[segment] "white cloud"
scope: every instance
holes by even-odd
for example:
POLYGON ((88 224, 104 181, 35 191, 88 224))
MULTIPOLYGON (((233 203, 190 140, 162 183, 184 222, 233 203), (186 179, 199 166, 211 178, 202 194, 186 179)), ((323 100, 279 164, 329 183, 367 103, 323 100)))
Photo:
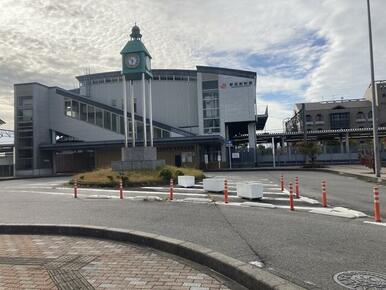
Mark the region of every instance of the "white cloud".
MULTIPOLYGON (((113 1, 93 0, 69 0, 62 2, 51 0, 0 0, 0 109, 0 117, 8 121, 8 129, 13 125, 12 108, 14 83, 34 81, 71 88, 76 84, 74 76, 83 73, 85 68, 90 67, 92 72, 120 69, 119 52, 127 40, 130 27, 136 21, 141 28, 144 42, 153 55, 153 68, 192 68, 198 64, 217 64, 227 67, 253 69, 260 72, 258 94, 270 95, 286 92, 286 100, 269 100, 271 113, 268 128, 281 128, 280 115, 290 114, 290 103, 303 96, 309 100, 327 99, 337 95, 360 97, 369 81, 367 25, 365 0, 322 0, 318 1, 300 0, 238 0, 198 0, 192 1, 170 0, 117 0, 113 1), (301 78, 282 73, 280 64, 274 69, 248 66, 244 58, 235 55, 267 52, 285 54, 295 59, 296 69, 294 73, 306 72, 305 76, 301 78), (314 33, 325 38, 329 44, 321 51, 305 43, 290 44, 292 39, 296 39, 304 32, 314 33), (217 56, 212 56, 217 52, 228 52, 217 56)), ((386 35, 383 30, 386 25, 385 11, 386 0, 372 0, 373 10, 374 40, 377 78, 386 78, 386 35)))

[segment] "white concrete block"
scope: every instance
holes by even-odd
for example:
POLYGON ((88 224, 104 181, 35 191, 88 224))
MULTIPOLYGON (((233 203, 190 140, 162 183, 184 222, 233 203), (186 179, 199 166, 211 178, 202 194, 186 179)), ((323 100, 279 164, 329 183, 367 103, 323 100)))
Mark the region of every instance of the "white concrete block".
POLYGON ((263 192, 264 188, 262 184, 255 182, 240 182, 242 183, 237 183, 237 196, 242 198, 253 199, 259 199, 263 198, 263 192))
POLYGON ((186 188, 187 187, 193 187, 195 184, 195 177, 193 176, 183 175, 185 176, 178 176, 178 185, 186 188))
POLYGON ((207 178, 203 180, 203 187, 205 191, 214 192, 220 192, 224 190, 224 185, 225 179, 223 178, 207 178))

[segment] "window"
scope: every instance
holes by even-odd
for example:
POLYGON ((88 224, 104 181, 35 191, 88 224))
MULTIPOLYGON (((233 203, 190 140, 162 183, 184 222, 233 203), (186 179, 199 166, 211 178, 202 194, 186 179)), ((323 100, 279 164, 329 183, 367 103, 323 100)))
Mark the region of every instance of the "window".
POLYGON ((365 118, 365 117, 364 113, 360 111, 360 112, 357 113, 356 117, 357 121, 360 120, 364 120, 365 118))
POLYGON ((217 90, 218 88, 218 80, 213 80, 215 81, 203 81, 202 84, 202 89, 205 90, 217 90))
POLYGON ((72 100, 72 112, 71 116, 77 119, 79 119, 79 102, 72 100))
POLYGON ((346 113, 334 113, 330 114, 330 121, 331 129, 346 129, 350 128, 350 116, 349 112, 344 112, 346 113))
POLYGON ((32 96, 18 96, 16 100, 16 139, 15 141, 17 145, 16 150, 16 170, 28 170, 33 168, 33 109, 32 111, 33 104, 33 100, 32 96))
POLYGON ((317 114, 315 118, 315 121, 318 122, 322 122, 323 120, 323 116, 321 114, 317 114))
POLYGON ((80 120, 85 121, 87 121, 87 105, 83 103, 80 103, 80 120))
POLYGON ((107 111, 104 111, 104 128, 110 130, 111 130, 111 113, 107 111))
POLYGON ((121 134, 125 134, 124 121, 123 116, 120 116, 119 118, 120 132, 121 134))
POLYGON ((102 127, 103 127, 103 111, 100 109, 96 108, 95 112, 96 114, 96 125, 102 127))
POLYGON ((93 106, 88 105, 87 108, 87 114, 88 116, 87 121, 92 124, 95 124, 95 107, 93 106))
POLYGON ((32 96, 19 96, 17 99, 17 106, 20 107, 32 107, 32 96))
POLYGON ((372 120, 372 111, 369 111, 368 114, 368 119, 371 120, 372 120))
POLYGON ((306 122, 313 122, 313 119, 311 115, 307 114, 306 117, 306 122))
POLYGON ((71 117, 71 110, 72 112, 71 104, 71 100, 69 99, 65 99, 64 105, 65 109, 65 115, 71 117))
POLYGON ((211 134, 220 132, 220 120, 219 101, 218 84, 218 80, 214 81, 205 81, 202 83, 203 93, 203 122, 204 134, 211 134))
POLYGON ((111 114, 111 130, 115 132, 118 132, 118 125, 119 127, 118 120, 118 116, 115 114, 111 114))
POLYGON ((20 121, 32 121, 32 109, 17 109, 17 120, 20 121))

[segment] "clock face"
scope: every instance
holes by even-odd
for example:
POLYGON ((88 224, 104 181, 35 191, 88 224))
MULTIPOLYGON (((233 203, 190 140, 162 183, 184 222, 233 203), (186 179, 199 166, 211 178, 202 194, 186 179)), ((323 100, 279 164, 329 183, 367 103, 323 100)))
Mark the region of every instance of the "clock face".
POLYGON ((138 66, 140 61, 139 55, 137 54, 131 54, 127 55, 125 60, 126 66, 130 68, 134 68, 138 66))
POLYGON ((150 57, 146 57, 146 68, 149 70, 151 70, 151 62, 150 57))

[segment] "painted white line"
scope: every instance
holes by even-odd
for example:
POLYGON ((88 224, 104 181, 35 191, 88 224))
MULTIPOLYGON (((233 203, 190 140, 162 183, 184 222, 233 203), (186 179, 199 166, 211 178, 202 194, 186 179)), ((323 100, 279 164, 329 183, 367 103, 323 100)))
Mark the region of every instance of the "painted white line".
POLYGON ((259 261, 253 261, 249 262, 249 264, 255 266, 259 268, 264 268, 264 263, 259 261))
POLYGON ((88 195, 84 197, 87 199, 111 199, 112 197, 113 196, 103 195, 88 195))
POLYGON ((71 196, 72 194, 72 193, 56 192, 51 192, 41 191, 23 190, 19 190, 16 192, 32 193, 44 194, 51 195, 62 195, 71 196))
MULTIPOLYGON (((317 207, 301 206, 299 206, 295 205, 295 211, 298 210, 303 210, 308 211, 316 209, 318 209, 317 207)), ((284 205, 276 205, 277 208, 284 209, 290 209, 290 206, 284 205)))
POLYGON ((249 202, 243 202, 245 203, 241 204, 242 206, 257 207, 269 208, 273 209, 277 207, 272 204, 265 203, 249 202))
POLYGON ((310 211, 308 212, 317 214, 328 215, 338 217, 347 218, 351 219, 356 218, 356 216, 350 213, 346 212, 334 211, 333 209, 323 208, 317 208, 310 211))
POLYGON ((306 202, 312 204, 320 204, 320 202, 314 199, 302 196, 301 196, 299 200, 298 198, 298 200, 306 202))
POLYGON ((365 213, 358 211, 342 207, 334 207, 333 210, 341 212, 346 212, 350 214, 352 214, 358 218, 368 217, 367 216, 365 213))
POLYGON ((212 203, 213 201, 213 200, 206 198, 185 198, 182 200, 186 202, 201 203, 212 203))
MULTIPOLYGON (((150 195, 157 195, 155 194, 162 195, 169 195, 169 192, 160 192, 150 191, 130 190, 124 190, 123 193, 143 194, 150 195)), ((93 192, 106 192, 119 194, 119 190, 96 189, 88 188, 78 188, 78 193, 83 192, 88 192, 86 191, 93 192)), ((186 193, 174 192, 174 195, 189 196, 196 196, 201 197, 206 194, 200 193, 186 193)), ((62 190, 74 190, 71 188, 59 188, 62 190)))
MULTIPOLYGON (((205 192, 204 191, 203 189, 193 188, 188 188, 174 187, 174 190, 187 191, 205 192)), ((168 191, 169 189, 169 187, 141 187, 142 189, 153 190, 161 190, 168 191)))
POLYGON ((263 197, 262 200, 266 200, 279 201, 288 201, 289 203, 289 198, 284 197, 280 198, 282 197, 263 197))
POLYGON ((364 221, 364 223, 368 224, 379 225, 377 226, 382 226, 386 227, 386 223, 379 222, 369 221, 364 221))

